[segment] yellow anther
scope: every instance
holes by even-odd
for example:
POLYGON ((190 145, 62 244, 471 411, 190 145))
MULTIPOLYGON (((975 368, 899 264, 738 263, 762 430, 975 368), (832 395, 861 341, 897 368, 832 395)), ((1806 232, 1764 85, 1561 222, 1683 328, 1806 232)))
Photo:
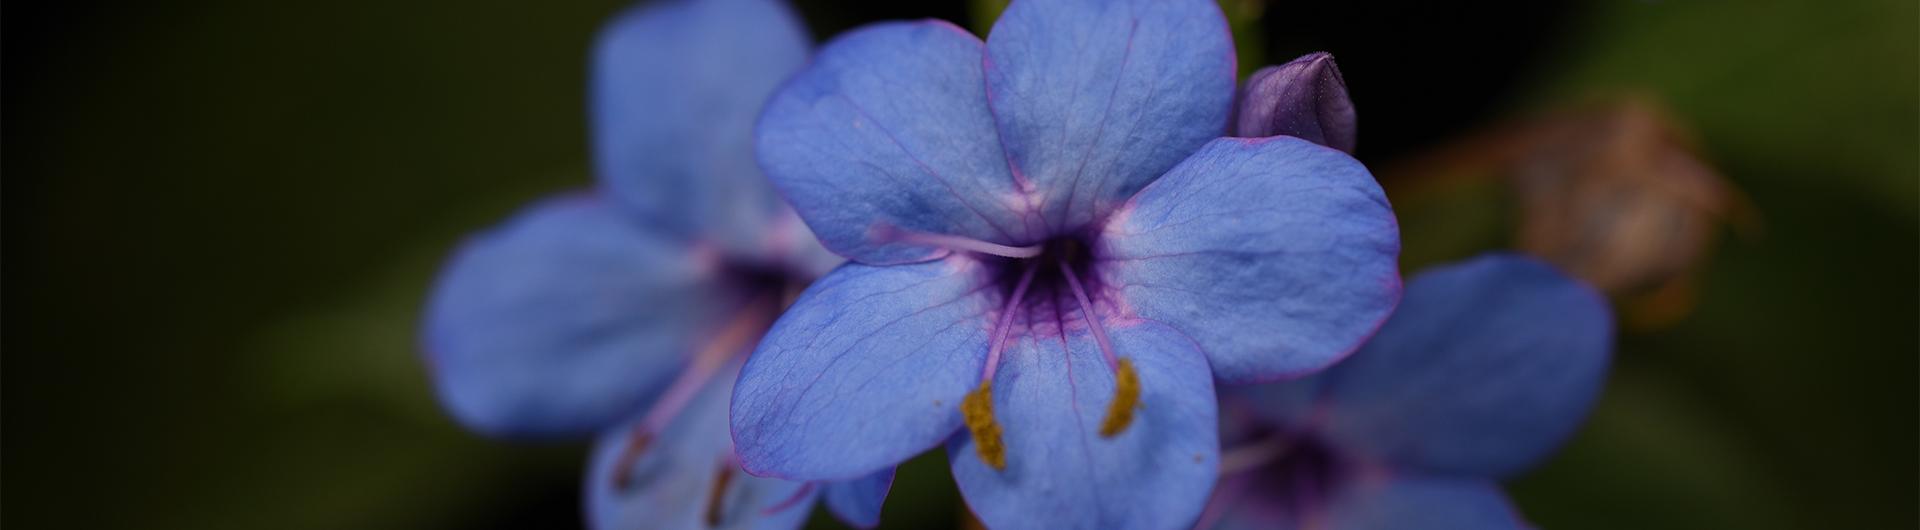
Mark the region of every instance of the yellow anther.
POLYGON ((736 465, 729 462, 722 462, 715 476, 715 480, 712 484, 705 515, 707 526, 712 527, 718 527, 723 522, 726 494, 736 465))
POLYGON ((1115 394, 1100 428, 1100 436, 1111 438, 1125 431, 1132 421, 1135 409, 1139 407, 1140 386, 1137 374, 1128 358, 1119 358, 1117 362, 1115 388, 1115 394))
POLYGON ((967 394, 961 405, 964 420, 974 441, 977 453, 983 461, 997 470, 1005 470, 1005 447, 1001 437, 1002 431, 993 414, 991 380, 985 381, 974 391, 967 394))

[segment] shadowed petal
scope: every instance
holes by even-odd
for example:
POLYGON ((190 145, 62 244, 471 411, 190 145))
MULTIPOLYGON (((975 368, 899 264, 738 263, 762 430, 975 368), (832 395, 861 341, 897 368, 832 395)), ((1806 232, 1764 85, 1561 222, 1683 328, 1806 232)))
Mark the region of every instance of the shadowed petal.
POLYGON ((1049 225, 1062 232, 1075 230, 1097 219, 1210 140, 1224 134, 1235 88, 1235 59, 1226 19, 1211 0, 1025 0, 1011 3, 988 35, 986 76, 991 106, 1009 158, 1020 178, 1033 189, 1049 225))
POLYGON ((1345 530, 1389 530, 1412 529, 1457 530, 1499 530, 1523 528, 1506 496, 1492 481, 1481 479, 1454 479, 1402 476, 1356 485, 1336 498, 1325 514, 1324 525, 1312 526, 1345 530))
POLYGON ((1324 378, 1310 377, 1296 380, 1274 383, 1247 385, 1222 389, 1222 402, 1236 407, 1234 411, 1244 413, 1240 420, 1281 427, 1288 431, 1304 428, 1322 413, 1319 409, 1322 404, 1320 398, 1324 388, 1324 378))
POLYGON ((663 0, 650 2, 617 15, 601 32, 592 62, 591 117, 597 174, 618 202, 639 216, 680 236, 712 242, 741 257, 768 259, 765 238, 783 206, 753 161, 752 126, 765 101, 777 85, 805 62, 810 42, 803 27, 783 3, 772 0, 663 0))
POLYGON ((1571 435, 1592 408, 1604 381, 1612 343, 1611 315, 1603 299, 1590 289, 1533 259, 1512 255, 1490 255, 1423 273, 1411 282, 1401 308, 1364 349, 1326 374, 1326 433, 1340 444, 1401 465, 1436 472, 1502 477, 1530 466, 1571 435))
POLYGON ((904 230, 953 235, 1006 244, 1024 244, 1030 238, 1021 216, 1028 206, 1016 191, 986 106, 981 70, 981 42, 947 22, 879 23, 840 36, 824 46, 814 61, 771 99, 758 127, 758 156, 775 186, 784 193, 830 251, 871 265, 931 260, 947 252, 937 248, 898 241, 891 233, 904 230))
POLYGON ((1211 142, 1119 210, 1105 228, 1095 264, 1108 290, 1136 315, 1164 322, 1190 335, 1208 355, 1215 374, 1228 382, 1240 383, 1295 376, 1319 370, 1357 348, 1390 313, 1399 296, 1397 224, 1381 190, 1363 166, 1342 153, 1293 137, 1222 139, 1211 142))
POLYGON ((699 347, 704 334, 719 328, 729 311, 743 302, 742 296, 720 283, 712 264, 702 262, 681 242, 661 239, 598 197, 570 196, 538 203, 496 229, 471 238, 446 264, 429 301, 424 320, 424 341, 436 389, 447 408, 467 427, 495 435, 555 436, 592 434, 636 412, 660 392, 699 347))
POLYGON ((859 528, 871 528, 878 525, 882 507, 895 477, 895 468, 889 468, 860 479, 850 481, 829 483, 825 487, 823 496, 830 510, 841 520, 847 524, 859 528))
POLYGON ((1241 487, 1230 499, 1215 498, 1229 503, 1220 506, 1220 515, 1203 528, 1215 530, 1303 530, 1322 529, 1345 530, 1502 530, 1523 528, 1504 493, 1491 481, 1483 479, 1455 479, 1415 476, 1370 476, 1343 487, 1331 498, 1300 506, 1301 499, 1284 499, 1293 492, 1278 483, 1231 479, 1222 488, 1241 487))
POLYGON ((733 458, 727 425, 727 404, 737 367, 717 374, 664 429, 636 447, 633 431, 639 421, 604 434, 594 448, 585 485, 587 514, 592 528, 612 530, 629 528, 779 530, 798 528, 807 518, 819 494, 816 487, 799 482, 756 477, 743 473, 733 458))
POLYGON ((1173 528, 1191 525, 1200 512, 1218 474, 1219 454, 1214 391, 1204 356, 1175 330, 1146 321, 1110 330, 1116 356, 1130 358, 1138 370, 1142 393, 1132 425, 1111 440, 1100 435, 1101 422, 1115 391, 1115 377, 1082 324, 1063 345, 1061 337, 1023 337, 1010 344, 994 381, 994 408, 1004 433, 1006 469, 995 470, 978 457, 972 437, 963 431, 947 443, 952 472, 970 507, 987 527, 1001 529, 1030 528, 1173 528))
POLYGON ((945 440, 962 423, 958 407, 963 396, 977 383, 987 348, 991 321, 1002 296, 980 263, 959 255, 938 261, 887 267, 846 264, 812 285, 775 324, 746 364, 731 406, 734 437, 744 466, 754 474, 802 480, 843 480, 861 477, 894 465, 945 440))

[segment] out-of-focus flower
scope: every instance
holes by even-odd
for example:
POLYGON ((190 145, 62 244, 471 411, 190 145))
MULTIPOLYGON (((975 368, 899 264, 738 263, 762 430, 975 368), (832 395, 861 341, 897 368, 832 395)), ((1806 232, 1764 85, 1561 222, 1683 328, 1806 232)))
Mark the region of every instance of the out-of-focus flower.
POLYGON ((1544 258, 1621 300, 1633 325, 1656 326, 1680 318, 1692 308, 1694 271, 1706 260, 1722 224, 1735 219, 1740 195, 1696 154, 1693 144, 1670 115, 1649 100, 1633 98, 1561 113, 1539 121, 1533 132, 1533 145, 1519 159, 1512 176, 1520 207, 1517 245, 1521 249, 1544 258))
POLYGON ((1559 109, 1497 127, 1440 148, 1385 172, 1397 204, 1416 212, 1436 201, 1452 200, 1448 190, 1471 186, 1477 179, 1498 178, 1509 184, 1515 201, 1514 247, 1544 258, 1604 291, 1619 303, 1628 327, 1656 328, 1684 317, 1692 309, 1696 273, 1706 262, 1724 224, 1750 229, 1756 224, 1741 194, 1701 157, 1684 127, 1650 96, 1627 96, 1559 109))
POLYGON ((785 6, 769 0, 664 0, 621 13, 602 31, 594 57, 591 103, 599 191, 565 195, 535 204, 501 226, 472 238, 449 260, 426 308, 424 345, 441 402, 464 426, 497 436, 568 437, 602 433, 585 483, 588 521, 595 528, 791 528, 800 525, 820 497, 851 524, 874 525, 893 473, 890 468, 828 485, 752 477, 741 472, 727 431, 726 404, 740 365, 793 293, 836 263, 768 186, 751 160, 751 128, 758 109, 779 82, 807 59, 808 36, 785 6))
POLYGON ((1151 1, 1019 0, 1007 9, 985 41, 940 22, 880 24, 839 36, 770 101, 758 127, 758 155, 769 176, 830 250, 854 260, 813 284, 779 320, 744 368, 733 399, 732 429, 745 468, 756 474, 806 480, 863 477, 944 442, 956 480, 974 513, 993 528, 1166 528, 1192 524, 1217 477, 1219 448, 1214 381, 1261 381, 1316 372, 1351 351, 1383 321, 1399 298, 1397 227, 1383 195, 1365 168, 1344 153, 1295 138, 1222 139, 1235 90, 1235 57, 1221 12, 1210 0, 1151 1))
POLYGON ((1295 136, 1352 154, 1357 143, 1357 124, 1355 112, 1343 79, 1330 53, 1319 52, 1301 57, 1283 65, 1262 68, 1249 77, 1240 95, 1233 129, 1234 135, 1244 137, 1295 136))
POLYGON ((1612 344, 1611 315, 1603 299, 1591 289, 1532 258, 1494 254, 1432 270, 1410 280, 1402 304, 1380 332, 1353 357, 1318 375, 1297 381, 1244 388, 1226 396, 1225 436, 1235 448, 1222 457, 1223 477, 1202 526, 1220 528, 1345 528, 1517 528, 1523 526, 1495 481, 1532 466, 1578 429, 1602 389, 1612 344))

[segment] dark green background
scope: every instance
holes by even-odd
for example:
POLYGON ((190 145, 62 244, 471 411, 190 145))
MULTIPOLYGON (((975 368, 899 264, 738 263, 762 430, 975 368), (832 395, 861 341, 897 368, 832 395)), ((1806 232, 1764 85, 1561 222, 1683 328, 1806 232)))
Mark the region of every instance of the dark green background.
MULTIPOLYGON (((467 435, 438 413, 414 356, 414 318, 439 257, 461 236, 552 190, 586 185, 583 101, 584 56, 595 28, 619 3, 289 1, 9 3, 4 18, 5 187, 4 525, 16 528, 303 528, 546 527, 575 525, 581 445, 512 446, 467 435)), ((1920 221, 1920 52, 1913 1, 1617 1, 1570 3, 1273 4, 1246 52, 1280 60, 1321 48, 1338 54, 1362 117, 1361 159, 1380 166, 1500 117, 1599 91, 1641 89, 1662 97, 1700 133, 1708 157, 1753 199, 1766 230, 1719 245, 1695 316, 1668 331, 1623 337, 1614 376, 1595 419, 1562 455, 1511 488, 1528 517, 1547 528, 1915 528, 1918 311, 1916 221, 1920 221)), ((938 456, 906 467, 885 520, 902 528, 951 525, 960 510, 938 456)), ((979 28, 963 3, 806 1, 802 8, 819 35, 884 18, 938 16, 979 28)), ((1430 221, 1404 218, 1411 239, 1430 221)))

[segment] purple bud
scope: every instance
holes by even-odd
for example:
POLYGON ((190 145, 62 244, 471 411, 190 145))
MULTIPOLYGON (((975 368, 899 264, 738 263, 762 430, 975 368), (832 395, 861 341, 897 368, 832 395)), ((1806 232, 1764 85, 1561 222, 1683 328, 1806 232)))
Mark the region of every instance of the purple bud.
POLYGON ((1263 68, 1251 75, 1240 93, 1233 134, 1240 137, 1294 136, 1350 153, 1355 149, 1357 132, 1355 112, 1342 77, 1331 54, 1317 51, 1282 65, 1263 68))

